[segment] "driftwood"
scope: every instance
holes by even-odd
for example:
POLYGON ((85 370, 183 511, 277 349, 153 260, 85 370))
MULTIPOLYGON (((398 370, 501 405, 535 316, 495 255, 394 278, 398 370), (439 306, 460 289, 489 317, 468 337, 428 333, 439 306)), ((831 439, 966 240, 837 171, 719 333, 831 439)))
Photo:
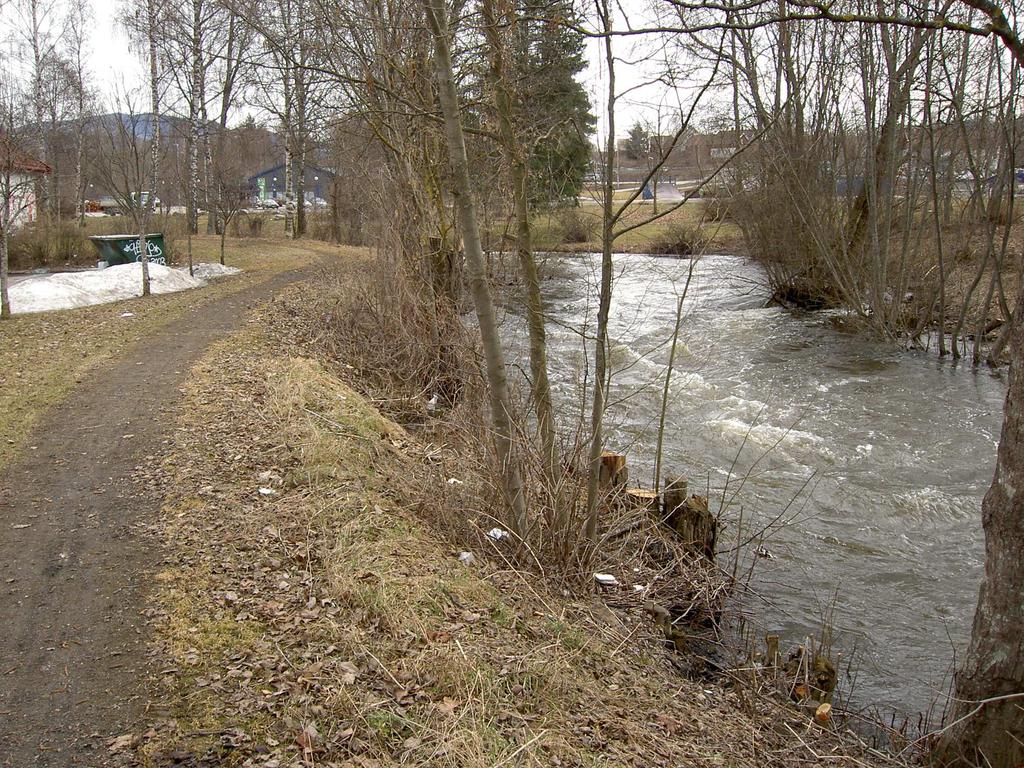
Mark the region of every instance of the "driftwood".
POLYGON ((685 546, 690 547, 694 553, 714 562, 717 533, 717 520, 709 511, 707 498, 695 495, 688 496, 688 483, 683 479, 677 478, 669 481, 666 485, 663 496, 662 520, 675 531, 685 546))

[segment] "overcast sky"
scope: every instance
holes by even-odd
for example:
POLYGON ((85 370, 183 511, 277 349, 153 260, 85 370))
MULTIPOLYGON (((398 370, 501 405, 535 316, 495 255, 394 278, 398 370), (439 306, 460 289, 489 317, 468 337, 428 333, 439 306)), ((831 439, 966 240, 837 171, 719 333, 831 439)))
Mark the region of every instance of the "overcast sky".
MULTIPOLYGON (((107 103, 111 103, 116 92, 131 91, 144 88, 146 75, 144 64, 138 52, 131 49, 125 32, 116 21, 124 0, 88 0, 93 16, 86 47, 88 67, 94 78, 93 85, 107 103)), ((647 88, 634 91, 620 101, 616 134, 623 137, 635 120, 643 116, 655 121, 657 112, 650 105, 664 100, 664 89, 647 88)), ((604 69, 600 43, 590 40, 587 47, 588 68, 582 78, 592 101, 594 110, 599 117, 599 137, 603 132, 603 118, 601 114, 605 101, 604 69)), ((621 64, 617 67, 617 81, 624 88, 634 86, 644 79, 644 69, 649 70, 658 52, 629 50, 626 43, 620 41, 617 45, 621 56, 635 63, 621 64)), ((626 5, 638 8, 647 0, 627 0, 626 5)), ((11 22, 10 6, 7 7, 8 26, 11 22)), ((17 33, 13 30, 8 30, 8 37, 17 33)))
POLYGON ((124 84, 130 89, 142 86, 144 82, 144 70, 140 56, 129 48, 128 38, 116 19, 122 4, 119 0, 90 0, 95 21, 91 29, 92 33, 88 44, 90 66, 104 95, 113 95, 114 90, 124 84))

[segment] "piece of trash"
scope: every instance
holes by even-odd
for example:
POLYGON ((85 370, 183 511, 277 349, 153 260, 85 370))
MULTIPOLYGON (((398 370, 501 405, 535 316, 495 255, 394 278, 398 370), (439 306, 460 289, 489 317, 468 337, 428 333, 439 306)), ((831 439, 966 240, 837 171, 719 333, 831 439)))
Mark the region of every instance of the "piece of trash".
POLYGON ((271 496, 276 495, 277 492, 274 489, 265 487, 261 487, 257 490, 259 490, 259 494, 263 496, 271 496))
POLYGON ((13 523, 12 528, 18 530, 22 529, 26 529, 30 527, 30 524, 14 524, 13 523))
POLYGON ((450 478, 447 480, 447 484, 452 485, 464 485, 463 481, 460 480, 456 478, 450 478))
POLYGON ((260 472, 257 478, 259 482, 273 485, 277 485, 281 484, 282 480, 280 476, 271 470, 260 472))
POLYGON ((776 559, 776 556, 772 553, 763 545, 759 545, 755 550, 755 555, 762 558, 767 559, 776 559))
POLYGON ((124 318, 135 317, 134 313, 126 311, 120 315, 120 317, 124 318))
POLYGON ((461 551, 458 556, 458 560, 465 565, 469 565, 475 563, 475 557, 473 553, 469 551, 461 551))
POLYGON ((510 536, 508 532, 498 527, 490 529, 486 534, 486 536, 491 539, 496 541, 500 541, 510 536))
POLYGON ((604 573, 595 573, 594 576, 595 580, 600 584, 604 586, 617 586, 621 583, 612 574, 604 573))
POLYGON ((633 587, 634 592, 642 592, 646 590, 647 589, 646 585, 634 584, 633 587))
POLYGON ((828 703, 822 703, 816 710, 814 716, 814 721, 818 724, 823 726, 828 724, 831 718, 832 705, 828 703))
POLYGON ((427 410, 432 412, 437 408, 438 402, 438 395, 435 393, 426 404, 427 410))

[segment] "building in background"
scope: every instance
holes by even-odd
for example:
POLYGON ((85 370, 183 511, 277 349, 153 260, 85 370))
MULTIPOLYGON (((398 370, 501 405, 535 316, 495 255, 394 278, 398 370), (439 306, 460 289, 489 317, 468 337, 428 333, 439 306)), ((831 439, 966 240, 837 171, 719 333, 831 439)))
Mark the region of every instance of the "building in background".
POLYGON ((52 167, 12 147, 7 150, 0 152, 0 173, 4 177, 0 183, 0 191, 10 219, 10 228, 13 230, 35 221, 37 214, 36 188, 41 177, 52 173, 52 167))
MULTIPOLYGON (((282 204, 285 200, 285 164, 280 164, 262 171, 253 176, 249 180, 253 201, 257 203, 272 200, 282 204)), ((318 166, 306 166, 304 176, 304 196, 307 203, 314 207, 327 206, 326 199, 334 181, 334 172, 318 166)))

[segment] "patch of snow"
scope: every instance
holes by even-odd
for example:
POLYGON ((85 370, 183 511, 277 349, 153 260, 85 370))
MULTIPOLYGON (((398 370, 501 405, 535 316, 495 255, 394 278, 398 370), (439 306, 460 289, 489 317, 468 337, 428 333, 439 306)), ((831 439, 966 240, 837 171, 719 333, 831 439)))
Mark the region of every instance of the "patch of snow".
MULTIPOLYGON (((9 288, 12 313, 23 313, 70 309, 129 299, 141 295, 141 264, 135 263, 109 267, 105 269, 37 275, 21 280, 9 288)), ((187 271, 151 263, 149 267, 152 294, 164 294, 205 286, 206 280, 189 276, 187 271)))
POLYGON ((222 265, 218 263, 202 263, 193 265, 193 276, 202 280, 208 280, 220 277, 237 274, 242 271, 236 267, 222 265))

